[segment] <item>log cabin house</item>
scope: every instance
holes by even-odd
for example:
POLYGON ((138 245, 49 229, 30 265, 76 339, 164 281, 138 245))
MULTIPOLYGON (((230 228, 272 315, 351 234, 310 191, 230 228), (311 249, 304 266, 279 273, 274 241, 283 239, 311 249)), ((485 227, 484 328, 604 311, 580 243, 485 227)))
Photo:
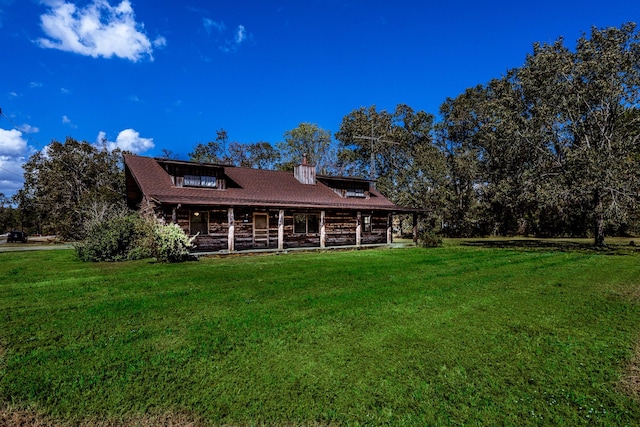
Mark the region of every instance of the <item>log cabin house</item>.
POLYGON ((315 166, 307 164, 306 159, 291 172, 262 170, 207 163, 201 163, 128 155, 124 157, 128 205, 135 209, 145 205, 151 206, 158 217, 166 223, 176 223, 189 235, 196 235, 196 251, 229 251, 261 249, 281 250, 300 247, 314 247, 321 248, 346 245, 383 244, 392 243, 392 219, 394 214, 405 214, 416 210, 397 206, 375 190, 370 181, 356 178, 317 176, 315 166))

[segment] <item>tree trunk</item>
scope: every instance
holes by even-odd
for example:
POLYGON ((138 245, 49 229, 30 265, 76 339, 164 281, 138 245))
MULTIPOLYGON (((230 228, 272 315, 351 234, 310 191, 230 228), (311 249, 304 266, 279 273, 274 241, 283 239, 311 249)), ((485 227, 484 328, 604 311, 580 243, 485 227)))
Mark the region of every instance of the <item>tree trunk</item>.
POLYGON ((604 226, 604 217, 602 212, 597 212, 595 221, 594 240, 594 245, 597 247, 603 247, 607 245, 605 245, 604 226))
POLYGON ((602 201, 599 196, 599 192, 597 190, 595 196, 596 205, 594 223, 594 247, 605 247, 604 222, 604 214, 602 201))

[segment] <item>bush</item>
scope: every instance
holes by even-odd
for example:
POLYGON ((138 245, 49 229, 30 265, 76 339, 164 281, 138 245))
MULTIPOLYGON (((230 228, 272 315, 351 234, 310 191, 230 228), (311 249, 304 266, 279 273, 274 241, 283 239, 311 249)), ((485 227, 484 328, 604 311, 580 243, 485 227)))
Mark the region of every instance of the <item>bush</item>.
POLYGON ((418 238, 418 244, 422 247, 438 247, 442 246, 443 241, 441 236, 437 234, 432 230, 427 231, 423 231, 419 233, 418 238))
POLYGON ((156 225, 154 229, 153 242, 153 256, 160 262, 181 262, 190 259, 190 251, 196 236, 189 238, 177 224, 170 224, 168 225, 156 225))
POLYGON ((76 252, 79 258, 84 261, 119 261, 144 258, 152 256, 148 238, 150 228, 147 221, 142 218, 137 214, 122 214, 109 218, 92 222, 87 228, 85 240, 75 245, 76 252))
POLYGON ((179 262, 188 260, 195 237, 189 238, 177 224, 165 225, 159 225, 154 216, 120 211, 113 211, 106 215, 95 215, 88 218, 85 227, 85 240, 75 245, 76 252, 79 258, 84 261, 119 261, 140 259, 154 257, 160 262, 179 262))

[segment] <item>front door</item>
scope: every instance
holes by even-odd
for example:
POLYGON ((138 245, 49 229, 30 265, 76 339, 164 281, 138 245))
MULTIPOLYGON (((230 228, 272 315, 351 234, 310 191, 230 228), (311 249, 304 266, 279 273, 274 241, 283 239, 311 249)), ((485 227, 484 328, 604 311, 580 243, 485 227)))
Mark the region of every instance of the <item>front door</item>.
POLYGON ((253 235, 254 243, 254 247, 261 247, 268 248, 269 240, 268 217, 268 213, 254 213, 254 231, 253 235))

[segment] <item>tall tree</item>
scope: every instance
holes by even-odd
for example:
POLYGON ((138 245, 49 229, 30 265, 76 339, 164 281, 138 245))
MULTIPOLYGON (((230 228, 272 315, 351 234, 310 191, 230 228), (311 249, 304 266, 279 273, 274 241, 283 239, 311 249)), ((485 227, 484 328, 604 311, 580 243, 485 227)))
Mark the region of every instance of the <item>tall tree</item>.
POLYGON ((11 198, 7 197, 2 193, 0 193, 0 233, 8 231, 12 229, 20 228, 19 215, 18 211, 12 204, 11 198))
POLYGON ((178 159, 178 155, 171 150, 166 148, 164 148, 161 150, 162 156, 161 154, 161 158, 171 160, 176 160, 178 159))
POLYGON ((25 180, 24 187, 19 193, 20 208, 26 214, 30 215, 31 222, 38 227, 40 232, 52 232, 69 239, 82 238, 84 215, 94 202, 113 204, 124 204, 124 175, 122 167, 122 154, 120 150, 109 151, 105 148, 100 148, 84 141, 80 142, 68 137, 64 143, 53 141, 42 150, 33 154, 23 166, 25 180))
POLYGON ((218 142, 214 141, 210 141, 206 143, 199 143, 194 146, 193 151, 188 153, 189 159, 190 161, 208 163, 221 163, 221 146, 218 142))
POLYGON ((551 44, 535 44, 523 67, 510 71, 502 78, 469 90, 443 106, 444 125, 449 143, 463 147, 468 152, 476 151, 479 163, 480 184, 499 233, 519 232, 526 228, 542 232, 578 232, 589 219, 596 246, 603 245, 606 222, 619 224, 637 201, 640 184, 638 118, 637 110, 640 99, 640 39, 634 24, 626 24, 622 28, 592 29, 591 37, 583 36, 578 42, 574 53, 565 46, 562 38, 551 44))
POLYGON ((460 105, 461 101, 460 97, 455 100, 449 98, 442 106, 440 112, 443 119, 437 124, 436 137, 436 142, 445 156, 446 166, 446 178, 443 191, 444 195, 442 214, 442 229, 445 234, 452 237, 464 237, 488 234, 490 228, 488 210, 484 202, 487 181, 482 178, 480 160, 479 149, 469 142, 469 138, 474 134, 472 117, 460 117, 460 105))
POLYGON ((196 162, 217 163, 230 162, 230 160, 227 152, 228 134, 225 129, 216 130, 216 138, 214 141, 210 141, 206 143, 199 143, 195 145, 192 152, 188 153, 189 160, 196 162))
POLYGON ((317 124, 307 123, 301 123, 299 126, 284 133, 284 140, 276 145, 278 149, 281 157, 279 168, 285 170, 292 170, 294 166, 300 163, 305 155, 308 162, 317 167, 319 173, 325 174, 332 170, 335 163, 334 154, 331 149, 331 132, 320 128, 317 124))
MULTIPOLYGON (((440 110, 443 117, 441 127, 446 138, 445 146, 450 154, 469 156, 477 156, 477 176, 473 185, 488 216, 492 219, 491 224, 486 224, 481 227, 487 231, 498 234, 524 233, 532 229, 531 219, 536 208, 537 182, 535 171, 539 153, 530 146, 532 138, 527 138, 523 125, 526 116, 518 87, 513 82, 513 72, 509 72, 505 77, 493 80, 486 85, 468 89, 454 100, 447 100, 440 110)), ((449 164, 456 167, 463 166, 457 159, 449 164)), ((459 211, 456 216, 460 220, 466 215, 459 211)))
POLYGON ((640 137, 636 131, 640 122, 636 113, 640 99, 640 38, 635 24, 629 23, 620 28, 592 29, 590 37, 584 36, 578 40, 575 53, 561 47, 562 39, 552 45, 535 45, 533 54, 529 56, 518 77, 526 89, 526 96, 531 102, 531 113, 537 115, 549 138, 538 141, 549 160, 545 172, 550 177, 549 196, 555 200, 568 199, 585 209, 591 219, 595 246, 602 246, 605 241, 605 228, 607 221, 618 221, 637 203, 640 174, 638 159, 640 137))
POLYGON ((375 106, 355 110, 343 118, 340 129, 335 135, 339 143, 338 156, 342 170, 348 174, 367 177, 375 182, 378 189, 396 203, 414 206, 420 206, 435 213, 440 210, 442 197, 441 189, 445 178, 443 153, 435 146, 433 138, 434 116, 423 111, 415 111, 406 105, 399 104, 391 114, 385 110, 377 111, 375 106))
POLYGON ((276 149, 268 142, 263 141, 255 143, 243 144, 236 142, 230 143, 228 151, 230 163, 236 166, 248 167, 253 168, 274 170, 280 159, 280 155, 276 149))

